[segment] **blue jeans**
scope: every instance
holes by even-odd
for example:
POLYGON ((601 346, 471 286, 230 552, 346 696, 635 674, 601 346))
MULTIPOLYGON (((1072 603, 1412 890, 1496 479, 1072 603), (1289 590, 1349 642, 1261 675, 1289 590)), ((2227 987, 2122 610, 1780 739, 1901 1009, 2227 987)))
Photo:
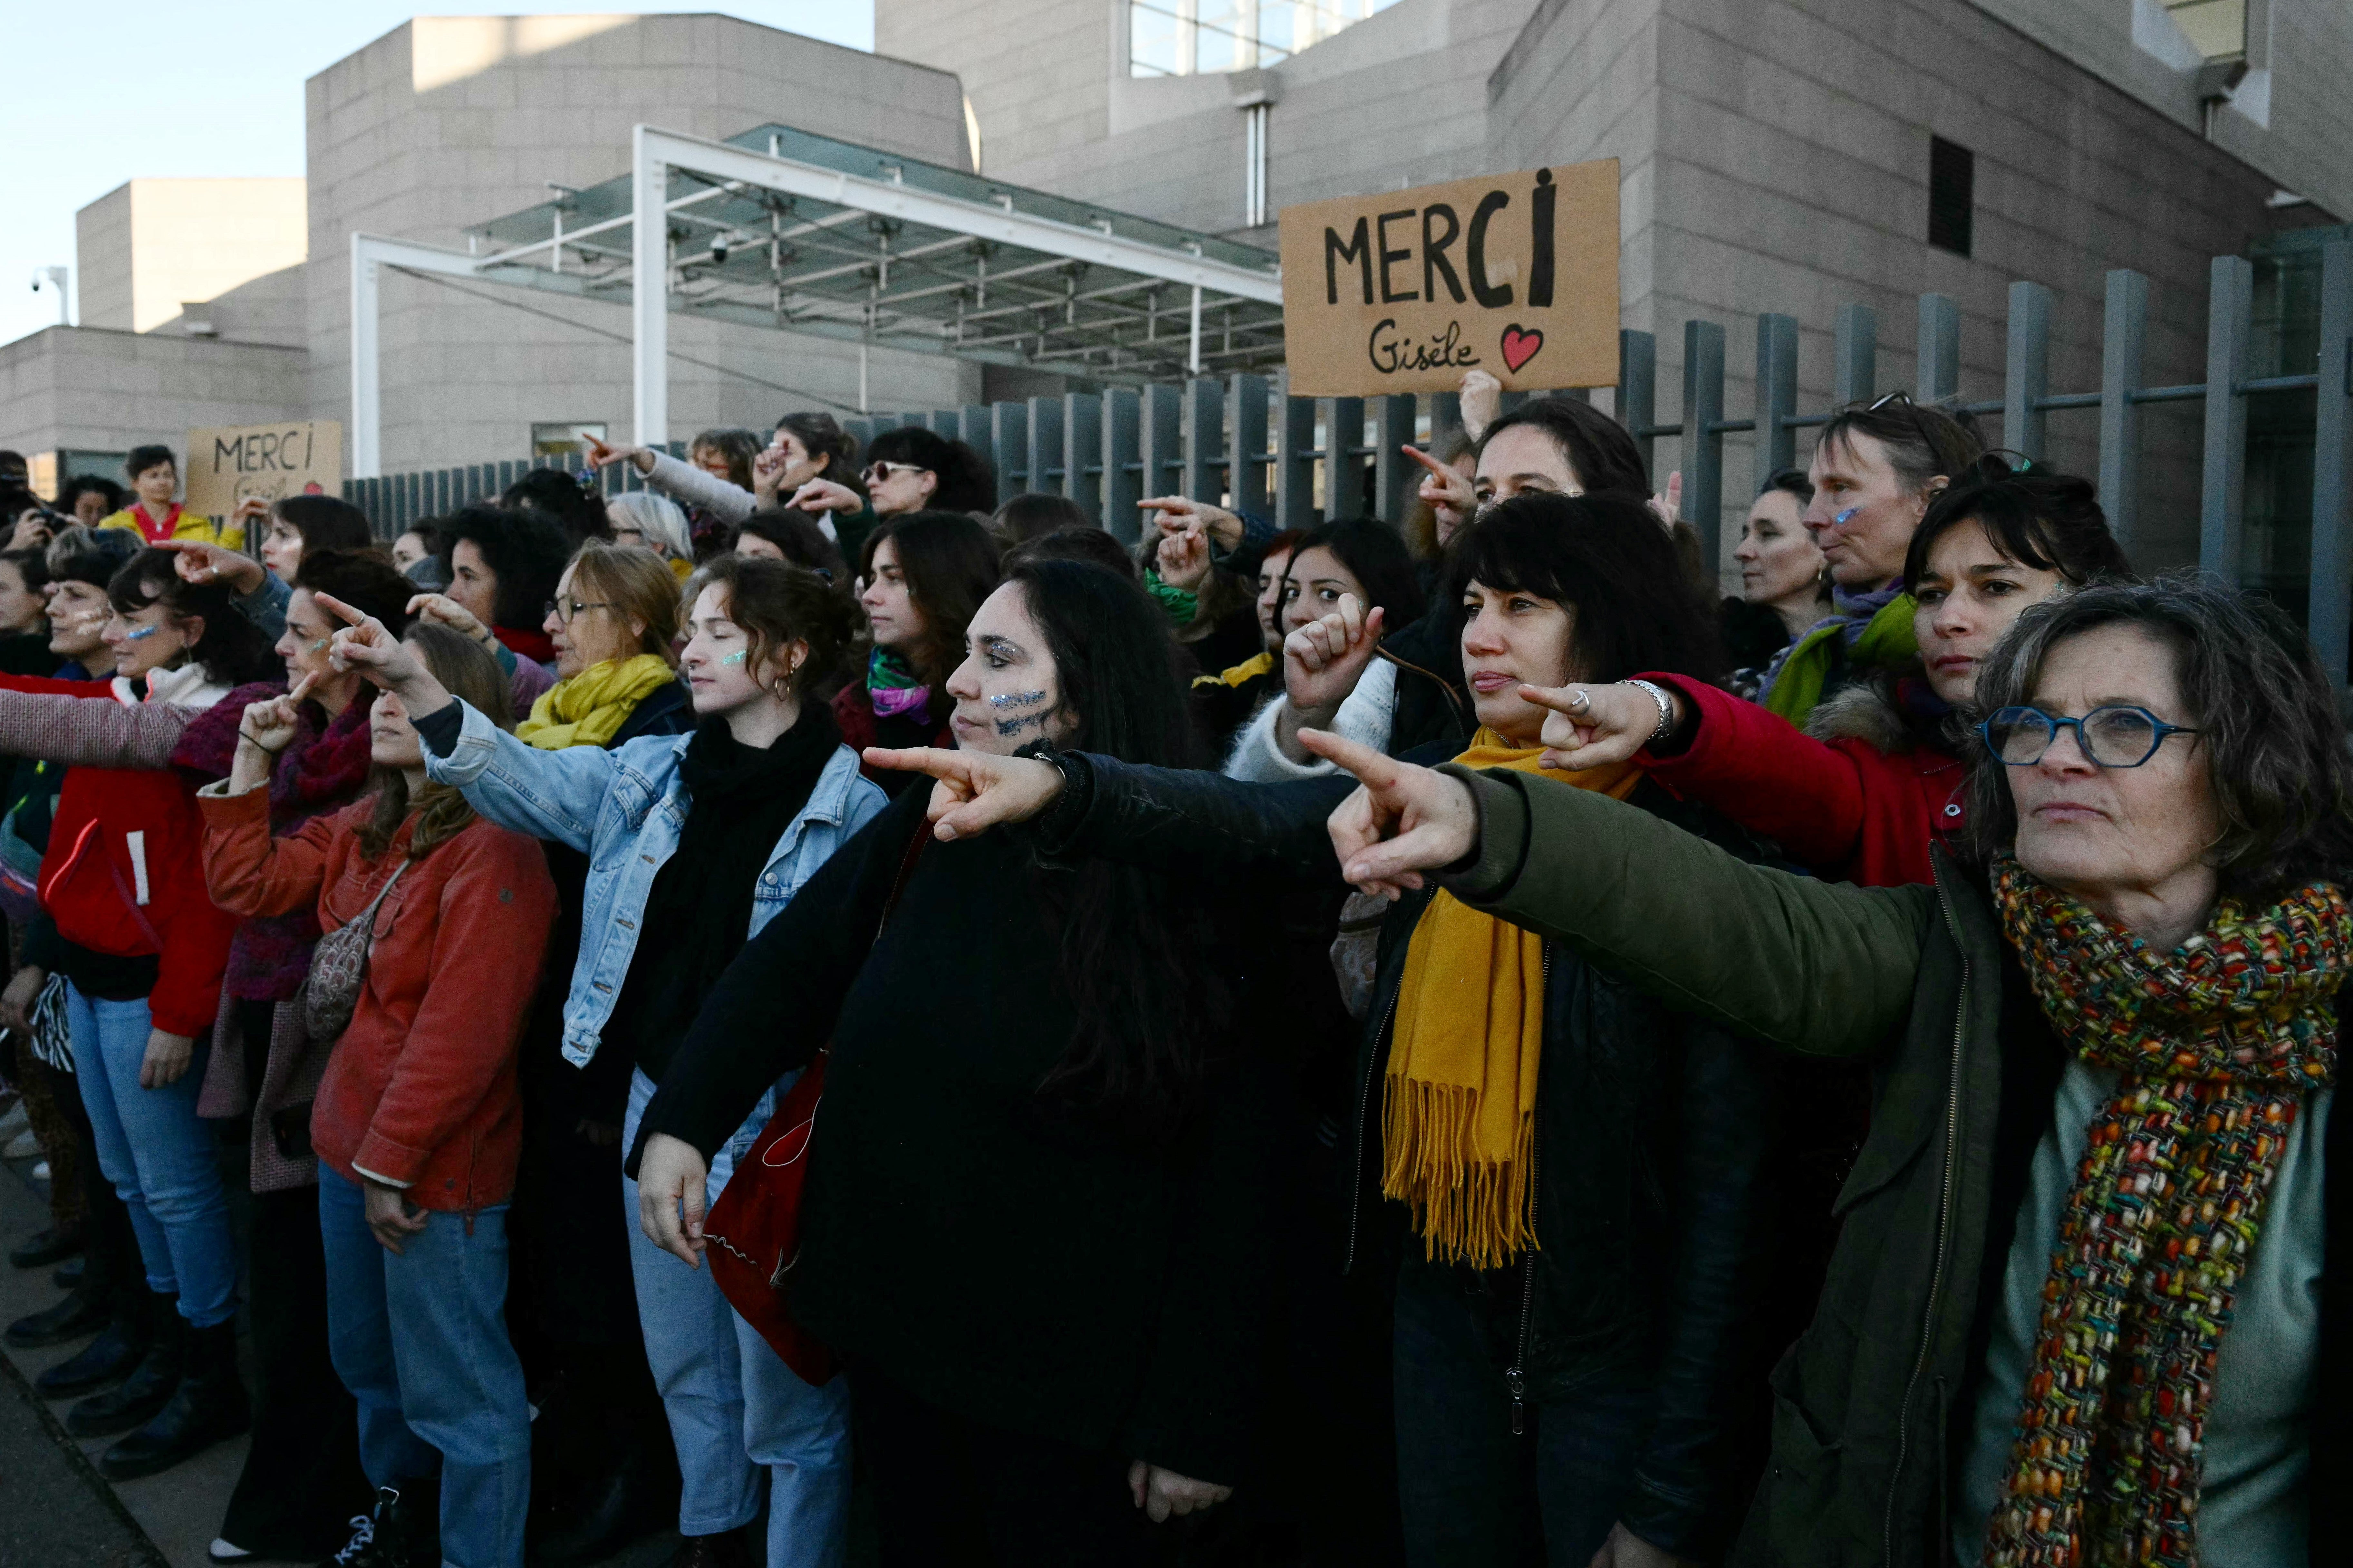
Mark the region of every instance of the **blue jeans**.
MULTIPOLYGON (((729 1305, 706 1268, 691 1269, 645 1238, 638 1222, 638 1184, 623 1178, 632 1268, 649 1360, 663 1399, 683 1479, 679 1527, 684 1536, 716 1534, 741 1527, 757 1515, 761 1470, 769 1472, 768 1568, 838 1568, 846 1559, 850 1469, 849 1392, 844 1375, 818 1387, 805 1384, 729 1305)), ((774 1112, 777 1094, 771 1089, 714 1158, 705 1186, 709 1201, 716 1202, 733 1171, 774 1112)), ((656 1088, 641 1071, 634 1075, 623 1133, 623 1148, 634 1147, 639 1120, 656 1088)))
POLYGON ((179 1313, 195 1327, 210 1327, 233 1316, 238 1265, 213 1133, 195 1110, 205 1074, 208 1042, 200 1037, 188 1069, 173 1084, 144 1089, 138 1081, 152 1027, 148 1002, 90 999, 69 983, 65 996, 78 1083, 90 1121, 101 1170, 128 1209, 151 1291, 177 1294, 179 1313))
POLYGON ((522 1370, 506 1331, 507 1246, 504 1205, 466 1215, 431 1211, 425 1230, 406 1239, 397 1256, 382 1247, 365 1223, 364 1190, 321 1162, 320 1220, 325 1253, 330 1351, 336 1373, 357 1401, 361 1462, 371 1484, 394 1487, 441 1471, 441 1556, 456 1568, 522 1568, 530 1489, 530 1417, 522 1370))
MULTIPOLYGON (((1408 1562, 1416 1568, 1512 1568, 1534 1557, 1555 1568, 1585 1568, 1616 1523, 1651 1419, 1652 1397, 1647 1389, 1605 1380, 1567 1398, 1527 1406, 1525 1435, 1513 1434, 1508 1389, 1488 1350, 1489 1298, 1466 1289, 1464 1272, 1409 1260, 1398 1274, 1394 1328, 1395 1408, 1401 1509, 1408 1562), (1532 1536, 1541 1537, 1541 1553, 1529 1552, 1532 1536)), ((1518 1274, 1514 1269, 1505 1278, 1516 1307, 1518 1274)))

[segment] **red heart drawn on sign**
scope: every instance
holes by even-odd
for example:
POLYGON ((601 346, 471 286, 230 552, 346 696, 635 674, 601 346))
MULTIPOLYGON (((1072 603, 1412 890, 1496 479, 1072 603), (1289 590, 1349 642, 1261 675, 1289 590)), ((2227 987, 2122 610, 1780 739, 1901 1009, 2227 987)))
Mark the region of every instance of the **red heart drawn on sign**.
POLYGON ((1502 338, 1501 353, 1508 369, 1516 374, 1539 353, 1544 343, 1544 334, 1540 330, 1524 329, 1516 324, 1507 325, 1502 338))

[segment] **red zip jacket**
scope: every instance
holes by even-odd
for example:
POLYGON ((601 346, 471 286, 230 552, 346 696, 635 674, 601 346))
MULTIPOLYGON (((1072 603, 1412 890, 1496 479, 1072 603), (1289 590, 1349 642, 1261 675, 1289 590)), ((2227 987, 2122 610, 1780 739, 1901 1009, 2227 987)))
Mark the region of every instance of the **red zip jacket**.
MULTIPOLYGON (((371 1177, 403 1188, 425 1209, 468 1213, 508 1201, 520 1154, 521 1109, 516 1066, 517 1037, 533 994, 557 900, 538 841, 479 819, 408 867, 376 913, 367 975, 347 1031, 335 1042, 314 1100, 311 1134, 318 1155, 350 1181, 371 1177)), ((229 796, 215 784, 197 798, 205 821, 205 868, 214 899, 239 916, 278 915, 315 903, 320 927, 330 932, 359 916, 405 859, 416 817, 402 826, 380 861, 363 857, 356 831, 375 809, 373 796, 273 838, 265 786, 229 796)))
MULTIPOLYGON (((121 958, 160 955, 156 983, 149 996, 153 1026, 168 1033, 195 1037, 209 1034, 216 1017, 222 977, 237 921, 216 907, 206 891, 198 853, 203 828, 193 799, 197 782, 174 770, 124 770, 76 766, 67 773, 37 883, 40 899, 61 937, 83 948, 121 958)), ((127 680, 73 681, 6 677, 7 689, 132 704, 137 701, 127 680)), ((204 708, 226 689, 208 684, 196 666, 151 676, 149 700, 204 708)))
POLYGON ((1696 715, 1688 749, 1670 756, 1636 753, 1648 775, 1680 795, 1715 808, 1747 829, 1777 840, 1792 858, 1827 879, 1884 887, 1932 882, 1930 844, 1957 838, 1966 825, 1966 771, 1959 758, 1938 748, 1905 745, 1897 718, 1866 688, 1817 709, 1818 718, 1833 727, 1879 731, 1818 740, 1778 715, 1690 678, 1651 671, 1637 678, 1672 688, 1696 715))

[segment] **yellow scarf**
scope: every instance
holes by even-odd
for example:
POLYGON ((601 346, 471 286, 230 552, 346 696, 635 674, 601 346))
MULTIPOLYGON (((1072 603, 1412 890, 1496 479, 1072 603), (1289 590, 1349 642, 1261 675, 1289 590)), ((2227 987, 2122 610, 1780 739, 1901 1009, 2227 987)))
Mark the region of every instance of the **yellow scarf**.
POLYGON ((604 746, 617 733, 639 701, 676 678, 672 668, 658 655, 640 654, 620 661, 604 660, 549 689, 537 699, 529 716, 516 726, 515 736, 536 748, 553 751, 585 745, 604 746))
MULTIPOLYGON (((1430 1259, 1498 1268, 1535 1241, 1527 1224, 1527 1184, 1544 1021, 1544 944, 1541 937, 1462 904, 1440 889, 1426 909, 1410 939, 1396 1010, 1385 1083, 1383 1193, 1409 1205, 1430 1259)), ((1633 763, 1575 772, 1538 769, 1542 748, 1513 748, 1483 726, 1456 763, 1472 768, 1504 767, 1531 772, 1624 800, 1641 778, 1633 763)))

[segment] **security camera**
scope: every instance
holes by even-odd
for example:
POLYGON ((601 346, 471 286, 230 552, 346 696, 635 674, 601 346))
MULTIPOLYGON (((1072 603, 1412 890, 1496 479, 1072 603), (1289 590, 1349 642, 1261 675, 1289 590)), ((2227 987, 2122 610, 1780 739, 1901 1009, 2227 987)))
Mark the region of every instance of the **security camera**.
POLYGON ((729 255, 729 245, 727 240, 723 238, 712 246, 711 254, 714 264, 724 265, 729 255))

